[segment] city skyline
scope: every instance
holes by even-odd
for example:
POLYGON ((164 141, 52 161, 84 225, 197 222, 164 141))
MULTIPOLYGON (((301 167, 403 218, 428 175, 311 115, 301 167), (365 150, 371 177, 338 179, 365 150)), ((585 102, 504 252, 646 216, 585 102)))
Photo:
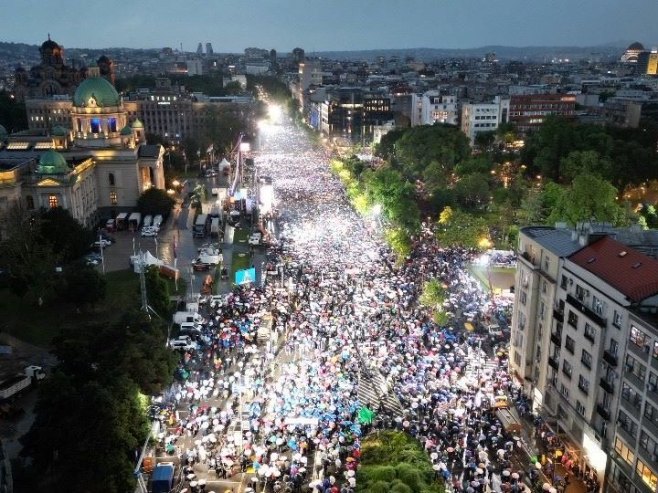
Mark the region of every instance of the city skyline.
POLYGON ((517 0, 501 0, 497 2, 474 0, 440 2, 436 0, 381 0, 377 2, 373 0, 320 2, 315 0, 287 0, 283 3, 261 0, 245 7, 245 3, 234 0, 215 2, 192 0, 183 3, 166 0, 131 3, 121 0, 113 4, 114 12, 105 3, 59 0, 57 9, 43 9, 43 3, 36 0, 26 0, 6 9, 1 41, 37 44, 48 35, 66 48, 84 48, 97 49, 118 47, 139 48, 183 47, 184 51, 195 51, 198 43, 211 42, 215 52, 240 52, 251 46, 287 52, 298 46, 309 52, 409 48, 474 48, 493 45, 516 47, 533 46, 594 46, 638 40, 650 48, 658 43, 653 20, 658 16, 658 2, 650 0, 581 0, 576 11, 572 1, 562 0, 542 3, 517 0))

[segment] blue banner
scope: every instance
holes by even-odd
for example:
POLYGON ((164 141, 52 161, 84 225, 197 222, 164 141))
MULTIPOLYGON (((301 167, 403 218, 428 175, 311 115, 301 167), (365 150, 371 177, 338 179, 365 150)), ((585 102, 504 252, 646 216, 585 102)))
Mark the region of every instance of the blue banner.
POLYGON ((256 281, 256 272, 255 267, 248 268, 250 269, 239 270, 235 272, 235 284, 239 284, 238 285, 251 283, 256 281))

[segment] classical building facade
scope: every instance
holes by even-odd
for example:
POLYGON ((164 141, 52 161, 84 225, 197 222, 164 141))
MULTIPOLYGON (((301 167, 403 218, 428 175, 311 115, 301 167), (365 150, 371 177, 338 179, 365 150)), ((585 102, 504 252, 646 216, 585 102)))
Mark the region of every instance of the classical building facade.
POLYGON ((144 125, 136 118, 130 124, 122 99, 109 81, 99 76, 91 76, 84 80, 77 88, 70 103, 69 118, 71 129, 58 125, 48 128, 38 128, 10 135, 0 133, 0 203, 7 205, 18 198, 28 210, 61 206, 70 211, 73 217, 87 226, 95 226, 99 221, 134 209, 139 195, 150 187, 165 189, 163 160, 164 150, 160 145, 145 145, 144 125))

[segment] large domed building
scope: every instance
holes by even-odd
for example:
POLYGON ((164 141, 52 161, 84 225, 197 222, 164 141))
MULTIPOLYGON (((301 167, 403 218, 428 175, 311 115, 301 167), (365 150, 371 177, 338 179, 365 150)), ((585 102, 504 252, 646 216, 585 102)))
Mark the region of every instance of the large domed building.
POLYGON ((621 57, 620 61, 623 63, 638 63, 638 58, 639 60, 640 55, 646 51, 643 45, 638 42, 634 42, 626 49, 621 57))
POLYGON ((87 68, 65 65, 64 48, 54 41, 49 38, 39 48, 41 59, 41 64, 31 67, 28 72, 22 67, 18 67, 15 72, 15 96, 20 102, 29 98, 44 97, 55 95, 73 94, 78 84, 85 78, 87 68))
MULTIPOLYGON (((139 120, 129 121, 121 96, 107 79, 100 77, 99 68, 89 68, 86 79, 82 80, 73 93, 70 102, 69 128, 54 120, 49 128, 33 129, 5 136, 4 142, 0 131, 0 174, 4 168, 8 172, 6 180, 15 185, 10 194, 10 187, 0 190, 0 198, 14 199, 20 197, 27 209, 62 207, 70 211, 73 217, 87 226, 95 226, 105 219, 116 217, 119 212, 134 212, 139 194, 151 187, 165 189, 163 158, 164 150, 160 145, 145 145, 144 140, 144 126, 139 120)), ((51 56, 57 58, 56 46, 50 46, 51 56)))

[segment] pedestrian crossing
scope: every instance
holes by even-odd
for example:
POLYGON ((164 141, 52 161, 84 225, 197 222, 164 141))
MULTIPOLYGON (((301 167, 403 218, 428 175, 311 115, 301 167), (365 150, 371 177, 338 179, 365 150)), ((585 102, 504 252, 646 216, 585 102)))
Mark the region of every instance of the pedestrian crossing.
POLYGON ((379 407, 380 401, 384 410, 396 417, 400 417, 404 414, 404 410, 398 399, 395 395, 388 387, 386 381, 379 371, 374 369, 365 369, 360 371, 357 393, 360 403, 376 411, 379 407))

